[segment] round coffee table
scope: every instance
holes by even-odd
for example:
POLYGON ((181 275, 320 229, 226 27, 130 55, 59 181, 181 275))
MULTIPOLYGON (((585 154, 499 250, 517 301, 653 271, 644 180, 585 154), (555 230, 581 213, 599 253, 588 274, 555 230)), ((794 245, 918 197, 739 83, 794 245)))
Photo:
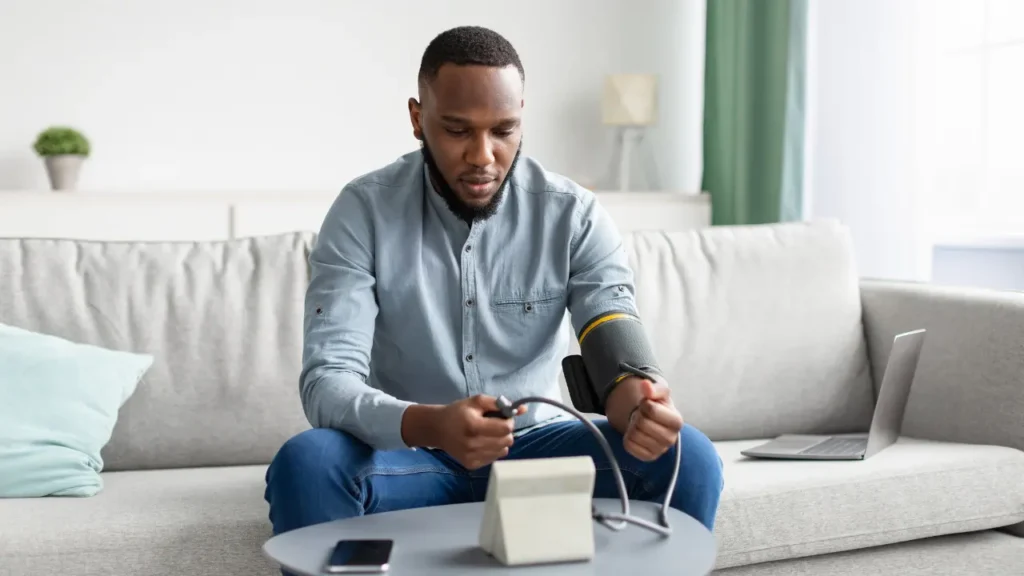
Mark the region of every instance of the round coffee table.
MULTIPOLYGON (((670 508, 669 521, 674 534, 667 538, 640 527, 629 526, 618 533, 594 522, 595 556, 591 561, 520 566, 505 566, 478 547, 478 541, 484 503, 470 503, 387 512, 309 526, 284 533, 270 539, 263 546, 264 553, 288 572, 306 576, 320 576, 325 561, 336 541, 347 538, 386 538, 394 540, 389 573, 394 576, 418 575, 517 574, 534 576, 645 575, 704 576, 714 567, 717 549, 713 535, 694 518, 670 508)), ((646 502, 630 501, 630 512, 639 517, 656 521, 659 504, 646 502)), ((595 499, 595 504, 601 511, 620 512, 620 501, 613 499, 595 499)))

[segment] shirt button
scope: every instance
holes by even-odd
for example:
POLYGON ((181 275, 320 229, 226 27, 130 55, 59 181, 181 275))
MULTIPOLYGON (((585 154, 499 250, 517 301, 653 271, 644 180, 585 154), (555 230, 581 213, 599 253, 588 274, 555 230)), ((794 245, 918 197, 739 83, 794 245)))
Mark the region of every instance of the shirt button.
POLYGON ((473 355, 472 354, 468 354, 466 357, 466 361, 470 361, 470 363, 473 359, 473 355))
POLYGON ((469 307, 473 306, 474 302, 473 299, 468 299, 466 302, 466 306, 470 306, 469 307))
POLYGON ((472 247, 471 245, 467 244, 465 248, 466 253, 467 252, 471 251, 472 247))
POLYGON ((625 286, 620 285, 619 287, 618 285, 618 290, 621 292, 625 291, 625 286))

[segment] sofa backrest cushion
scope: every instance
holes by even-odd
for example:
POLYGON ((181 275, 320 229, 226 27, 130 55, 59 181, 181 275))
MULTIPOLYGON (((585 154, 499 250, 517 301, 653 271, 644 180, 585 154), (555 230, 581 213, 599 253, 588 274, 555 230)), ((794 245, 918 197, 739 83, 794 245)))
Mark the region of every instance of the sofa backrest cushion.
POLYGON ((831 221, 803 223, 709 228, 686 232, 637 232, 624 236, 624 246, 636 276, 637 305, 685 419, 714 440, 763 438, 785 433, 835 433, 867 430, 873 412, 874 396, 862 320, 857 273, 848 229, 831 221))
POLYGON ((268 463, 286 438, 308 427, 298 396, 298 375, 300 371, 304 292, 308 281, 307 258, 313 235, 297 233, 267 237, 214 242, 109 242, 35 239, 0 239, 0 322, 81 342, 119 350, 151 354, 155 361, 121 411, 111 439, 102 452, 106 470, 140 469, 268 463))

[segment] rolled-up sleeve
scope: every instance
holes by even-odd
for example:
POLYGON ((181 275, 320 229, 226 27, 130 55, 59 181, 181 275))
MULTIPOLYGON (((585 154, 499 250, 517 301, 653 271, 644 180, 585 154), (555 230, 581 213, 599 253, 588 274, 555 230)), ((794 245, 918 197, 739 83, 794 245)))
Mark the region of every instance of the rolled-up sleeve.
POLYGON ((300 396, 307 419, 313 427, 332 428, 347 432, 376 449, 387 450, 407 447, 401 435, 402 416, 410 403, 376 389, 367 383, 375 324, 378 311, 374 270, 374 225, 361 189, 350 186, 343 190, 329 210, 310 255, 310 279, 305 298, 303 358, 300 380, 300 396))
POLYGON ((570 247, 570 259, 568 289, 568 306, 575 334, 579 335, 588 322, 600 315, 616 312, 622 312, 636 316, 634 277, 618 231, 610 216, 590 192, 582 196, 576 207, 574 221, 576 229, 570 247))

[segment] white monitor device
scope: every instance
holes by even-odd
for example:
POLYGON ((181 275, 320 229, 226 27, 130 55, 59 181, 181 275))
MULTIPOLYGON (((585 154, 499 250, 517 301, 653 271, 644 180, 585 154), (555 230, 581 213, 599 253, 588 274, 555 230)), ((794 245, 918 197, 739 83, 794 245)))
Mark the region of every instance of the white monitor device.
POLYGON ((596 470, 593 459, 587 456, 496 461, 492 466, 485 501, 479 541, 480 547, 504 565, 517 565, 591 560, 594 555, 594 521, 592 513, 593 494, 596 470))

